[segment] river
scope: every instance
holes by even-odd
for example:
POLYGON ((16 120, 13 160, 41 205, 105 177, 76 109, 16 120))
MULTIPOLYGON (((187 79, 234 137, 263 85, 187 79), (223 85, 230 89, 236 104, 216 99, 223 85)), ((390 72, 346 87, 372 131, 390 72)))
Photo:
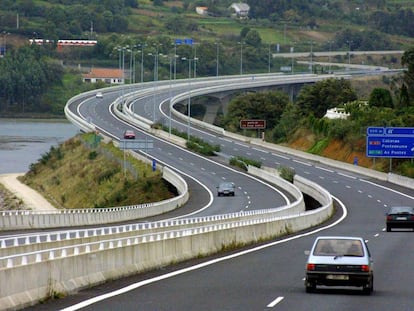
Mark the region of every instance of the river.
POLYGON ((52 146, 56 146, 79 133, 79 130, 72 124, 65 120, 60 120, 14 119, 6 119, 0 118, 0 174, 11 173, 24 173, 28 171, 31 164, 36 162, 40 159, 42 155, 48 152, 52 146))

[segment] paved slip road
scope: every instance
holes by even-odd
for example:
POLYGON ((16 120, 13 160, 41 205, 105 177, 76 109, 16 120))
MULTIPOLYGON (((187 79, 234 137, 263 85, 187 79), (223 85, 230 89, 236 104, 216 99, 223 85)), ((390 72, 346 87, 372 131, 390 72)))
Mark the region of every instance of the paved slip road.
MULTIPOLYGON (((252 146, 191 128, 191 130, 220 143, 224 154, 231 155, 241 155, 260 160, 267 166, 284 166, 293 167, 297 173, 317 182, 327 189, 338 199, 337 204, 338 213, 334 225, 319 229, 315 232, 300 233, 278 240, 270 241, 254 248, 223 254, 206 259, 200 259, 114 282, 110 282, 61 300, 36 306, 32 310, 53 310, 67 308, 66 310, 247 310, 376 310, 414 310, 414 302, 412 298, 412 283, 414 272, 410 267, 414 258, 414 245, 411 232, 404 230, 387 233, 384 229, 385 225, 384 213, 390 205, 402 204, 413 205, 414 191, 326 165, 322 162, 313 162, 290 155, 252 146), (303 251, 309 249, 316 235, 349 235, 362 236, 367 240, 375 262, 375 292, 370 296, 362 295, 360 289, 321 289, 313 294, 305 294, 303 280, 306 257, 303 251)), ((205 165, 197 162, 193 156, 189 158, 183 154, 181 160, 172 146, 153 149, 153 156, 164 155, 163 161, 173 161, 174 166, 187 167, 195 175, 214 176, 209 169, 202 169, 205 165)), ((89 117, 102 119, 101 126, 116 134, 115 128, 120 134, 125 125, 121 126, 108 114, 100 112, 109 110, 91 102, 95 114, 89 117)), ((244 180, 243 188, 253 194, 257 186, 244 180)), ((265 202, 259 197, 251 202, 252 209, 265 202)), ((210 183, 211 191, 214 183, 210 183)))

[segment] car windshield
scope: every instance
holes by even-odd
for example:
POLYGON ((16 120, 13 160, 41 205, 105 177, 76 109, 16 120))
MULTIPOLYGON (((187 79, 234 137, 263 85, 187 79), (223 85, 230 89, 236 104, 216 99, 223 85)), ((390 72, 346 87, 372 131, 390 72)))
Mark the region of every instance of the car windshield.
POLYGON ((318 256, 342 256, 363 257, 364 253, 361 241, 354 239, 319 239, 314 249, 313 255, 318 256))
POLYGON ((226 183, 221 183, 220 186, 220 188, 225 189, 229 189, 233 188, 233 183, 229 182, 224 182, 226 183))

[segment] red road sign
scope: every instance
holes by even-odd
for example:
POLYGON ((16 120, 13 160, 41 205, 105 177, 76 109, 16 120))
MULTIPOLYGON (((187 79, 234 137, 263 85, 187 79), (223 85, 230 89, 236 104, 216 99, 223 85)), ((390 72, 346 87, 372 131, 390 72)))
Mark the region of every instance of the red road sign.
POLYGON ((240 120, 240 128, 243 129, 265 129, 266 127, 266 120, 247 119, 243 120, 240 120))

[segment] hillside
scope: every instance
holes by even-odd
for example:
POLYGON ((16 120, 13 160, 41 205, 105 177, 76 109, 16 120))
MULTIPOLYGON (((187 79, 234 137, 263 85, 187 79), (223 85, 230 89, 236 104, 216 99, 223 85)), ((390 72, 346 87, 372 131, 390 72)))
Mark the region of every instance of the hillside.
POLYGON ((100 143, 96 145, 94 134, 82 134, 74 137, 62 144, 57 148, 53 148, 36 163, 31 165, 28 173, 21 178, 23 182, 39 192, 55 206, 66 209, 115 207, 161 201, 176 196, 175 189, 163 180, 159 171, 153 172, 151 166, 128 156, 125 163, 129 165, 124 168, 122 151, 109 144, 100 143))

